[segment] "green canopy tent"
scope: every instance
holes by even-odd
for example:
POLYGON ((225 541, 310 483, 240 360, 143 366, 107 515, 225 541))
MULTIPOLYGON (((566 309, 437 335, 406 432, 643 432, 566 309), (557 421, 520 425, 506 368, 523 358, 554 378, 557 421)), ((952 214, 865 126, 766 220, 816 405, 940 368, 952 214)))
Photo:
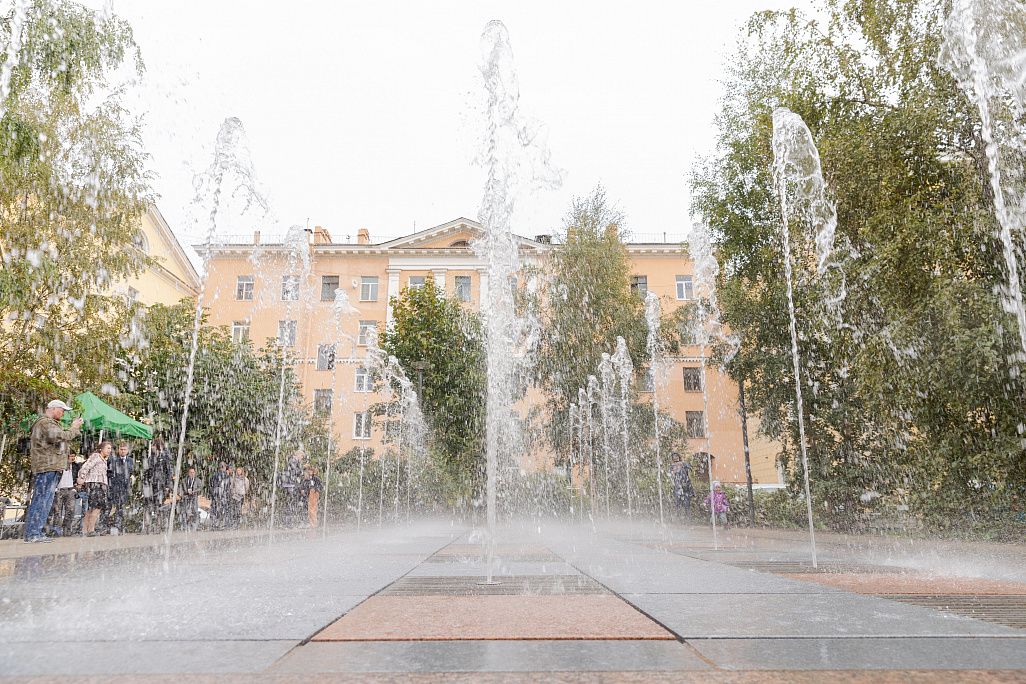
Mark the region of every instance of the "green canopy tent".
MULTIPOLYGON (((123 437, 133 437, 147 440, 152 439, 153 432, 151 427, 133 419, 104 402, 91 392, 85 392, 74 398, 75 410, 66 412, 62 420, 63 424, 67 425, 76 417, 81 416, 83 420, 82 430, 86 432, 106 432, 123 437)), ((38 416, 31 416, 22 421, 22 427, 28 432, 38 416)))

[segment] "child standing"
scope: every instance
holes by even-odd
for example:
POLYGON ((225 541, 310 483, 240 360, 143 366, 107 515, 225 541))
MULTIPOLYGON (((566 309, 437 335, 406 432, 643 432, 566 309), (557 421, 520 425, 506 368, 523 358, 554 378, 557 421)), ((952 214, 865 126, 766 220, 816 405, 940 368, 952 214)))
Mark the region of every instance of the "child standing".
POLYGON ((705 505, 707 510, 711 510, 715 517, 717 524, 727 527, 727 517, 729 510, 729 502, 725 493, 719 481, 713 481, 713 491, 705 499, 705 505))
POLYGON ((299 489, 301 498, 305 496, 307 504, 308 520, 308 526, 315 529, 318 525, 318 509, 320 493, 323 489, 323 483, 316 474, 315 468, 311 466, 306 466, 304 473, 305 477, 301 483, 299 489))

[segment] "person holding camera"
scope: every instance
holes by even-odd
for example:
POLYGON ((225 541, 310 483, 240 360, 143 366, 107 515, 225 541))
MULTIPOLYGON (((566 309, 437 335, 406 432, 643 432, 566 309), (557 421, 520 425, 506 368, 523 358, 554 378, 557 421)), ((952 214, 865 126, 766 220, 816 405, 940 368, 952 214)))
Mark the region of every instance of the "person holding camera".
POLYGON ((73 420, 69 430, 63 429, 60 424, 65 412, 72 409, 62 401, 53 399, 47 406, 44 414, 33 424, 30 434, 30 459, 32 471, 32 494, 25 521, 24 541, 28 543, 53 541, 51 537, 44 536, 43 529, 52 509, 55 493, 63 472, 67 467, 68 443, 79 436, 83 420, 79 417, 73 420))

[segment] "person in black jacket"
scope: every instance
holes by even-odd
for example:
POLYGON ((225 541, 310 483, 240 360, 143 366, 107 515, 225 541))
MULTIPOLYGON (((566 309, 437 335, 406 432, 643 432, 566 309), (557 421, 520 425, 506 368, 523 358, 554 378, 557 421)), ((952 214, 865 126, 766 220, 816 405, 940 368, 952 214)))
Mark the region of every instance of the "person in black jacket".
POLYGON ((161 438, 155 438, 151 444, 149 453, 144 460, 143 471, 143 485, 142 490, 144 506, 143 532, 160 531, 162 524, 159 518, 164 501, 168 496, 172 481, 172 471, 170 455, 161 438))

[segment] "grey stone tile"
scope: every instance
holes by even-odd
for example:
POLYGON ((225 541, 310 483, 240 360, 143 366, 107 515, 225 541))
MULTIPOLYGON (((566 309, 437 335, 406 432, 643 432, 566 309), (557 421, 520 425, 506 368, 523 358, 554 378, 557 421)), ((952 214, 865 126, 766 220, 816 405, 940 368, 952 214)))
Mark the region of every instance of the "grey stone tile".
POLYGON ((611 542, 610 546, 565 548, 565 558, 584 573, 603 583, 615 592, 650 593, 789 593, 800 594, 816 593, 833 594, 839 592, 834 588, 721 564, 679 555, 644 550, 640 547, 611 542))
POLYGON ((273 640, 268 641, 120 641, 0 643, 0 671, 6 676, 116 675, 226 673, 253 673, 265 670, 296 645, 296 641, 273 640))
POLYGON ((706 637, 783 637, 970 636, 995 635, 1026 636, 1026 632, 972 619, 874 597, 838 593, 801 595, 773 594, 712 595, 690 594, 657 595, 649 594, 622 594, 624 598, 680 636, 687 639, 706 637))
POLYGON ((753 670, 944 669, 1026 669, 1026 638, 953 637, 933 638, 888 638, 732 639, 688 640, 700 653, 723 669, 753 670))
POLYGON ((567 641, 439 641, 321 643, 313 642, 297 648, 271 670, 275 673, 285 673, 456 672, 664 671, 709 669, 707 665, 688 648, 676 641, 567 641))

